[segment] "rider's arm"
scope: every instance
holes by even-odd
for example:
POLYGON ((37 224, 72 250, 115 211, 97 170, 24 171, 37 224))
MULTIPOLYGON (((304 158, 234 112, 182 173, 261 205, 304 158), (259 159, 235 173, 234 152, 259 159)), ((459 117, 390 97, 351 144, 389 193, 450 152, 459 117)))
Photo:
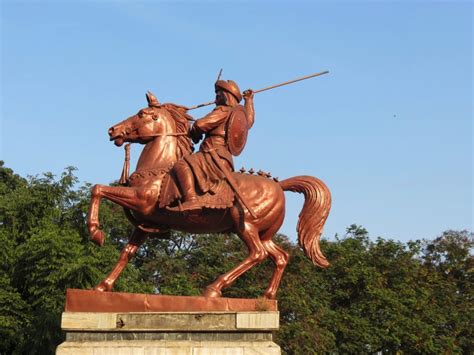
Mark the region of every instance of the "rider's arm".
POLYGON ((190 134, 194 141, 199 141, 203 133, 206 133, 219 126, 227 117, 228 113, 224 107, 219 106, 215 108, 212 112, 200 119, 195 122, 190 132, 190 134))
POLYGON ((255 114, 253 100, 253 95, 254 95, 253 91, 249 89, 244 92, 244 98, 245 102, 244 105, 247 115, 247 120, 249 130, 252 126, 253 126, 255 117, 255 114))

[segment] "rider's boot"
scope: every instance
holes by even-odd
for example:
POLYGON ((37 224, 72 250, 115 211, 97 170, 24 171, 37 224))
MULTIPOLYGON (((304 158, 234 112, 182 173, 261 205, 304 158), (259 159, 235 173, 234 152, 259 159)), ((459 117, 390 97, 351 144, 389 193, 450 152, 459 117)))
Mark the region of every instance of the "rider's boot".
POLYGON ((183 195, 183 202, 176 207, 172 207, 167 209, 174 211, 198 211, 202 209, 198 200, 198 197, 195 190, 194 176, 192 171, 188 164, 183 161, 179 163, 175 166, 175 172, 179 182, 181 191, 183 195))

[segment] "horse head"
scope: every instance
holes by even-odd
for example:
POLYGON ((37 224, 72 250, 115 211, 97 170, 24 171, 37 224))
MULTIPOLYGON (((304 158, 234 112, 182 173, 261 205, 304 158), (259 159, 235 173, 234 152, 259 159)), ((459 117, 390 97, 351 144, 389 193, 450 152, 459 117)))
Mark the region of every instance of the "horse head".
POLYGON ((170 133, 165 131, 168 125, 166 123, 168 117, 164 117, 166 114, 156 98, 150 91, 146 95, 148 103, 148 107, 139 110, 137 114, 129 117, 123 121, 109 128, 108 133, 111 141, 114 141, 115 145, 120 146, 125 142, 145 144, 152 140, 156 137, 164 133, 170 133))
POLYGON ((191 140, 188 135, 189 129, 189 123, 193 118, 186 113, 188 108, 170 103, 160 104, 154 95, 150 91, 146 95, 148 106, 139 110, 136 114, 113 126, 108 130, 109 138, 117 146, 122 146, 125 142, 134 143, 147 144, 153 141, 158 142, 154 146, 153 152, 156 159, 163 159, 167 161, 170 155, 174 156, 173 160, 179 159, 183 156, 191 153, 193 149, 193 145, 191 140))

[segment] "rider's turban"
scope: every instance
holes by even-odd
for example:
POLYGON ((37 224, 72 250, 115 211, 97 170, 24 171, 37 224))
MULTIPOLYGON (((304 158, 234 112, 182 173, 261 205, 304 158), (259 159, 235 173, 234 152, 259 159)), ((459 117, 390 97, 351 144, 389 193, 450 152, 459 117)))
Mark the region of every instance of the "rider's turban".
POLYGON ((215 84, 215 90, 221 89, 233 95, 237 100, 239 103, 242 99, 242 95, 238 86, 234 81, 230 80, 224 81, 226 80, 218 80, 215 84))

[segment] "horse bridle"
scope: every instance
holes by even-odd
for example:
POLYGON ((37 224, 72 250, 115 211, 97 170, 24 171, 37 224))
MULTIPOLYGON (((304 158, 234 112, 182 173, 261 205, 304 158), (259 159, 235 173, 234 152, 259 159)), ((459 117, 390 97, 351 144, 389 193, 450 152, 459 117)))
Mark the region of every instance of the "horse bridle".
MULTIPOLYGON (((166 133, 162 134, 162 133, 146 135, 145 137, 163 137, 170 136, 174 137, 183 136, 188 136, 188 132, 184 132, 180 133, 166 133)), ((137 135, 132 135, 132 133, 136 131, 141 127, 136 127, 138 128, 133 129, 133 131, 129 133, 128 134, 126 129, 125 132, 127 135, 129 139, 135 139, 140 137, 137 135)), ((154 121, 157 121, 158 117, 158 115, 154 113, 152 117, 150 118, 154 121)), ((139 117, 141 122, 144 118, 140 117, 139 117)))

